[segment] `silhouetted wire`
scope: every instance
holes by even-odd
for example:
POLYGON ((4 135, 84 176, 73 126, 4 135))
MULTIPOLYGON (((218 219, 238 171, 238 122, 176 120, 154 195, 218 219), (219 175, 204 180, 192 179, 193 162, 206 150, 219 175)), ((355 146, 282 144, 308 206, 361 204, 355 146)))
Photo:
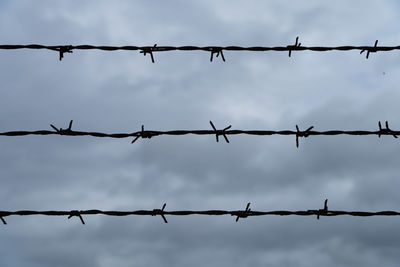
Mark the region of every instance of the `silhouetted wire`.
POLYGON ((383 128, 379 120, 378 125, 379 129, 375 131, 355 130, 348 131, 344 130, 313 131, 314 126, 309 127, 305 131, 301 131, 296 124, 296 131, 288 130, 282 130, 278 131, 272 130, 229 130, 231 125, 222 129, 217 129, 211 120, 210 123, 212 129, 208 130, 175 130, 165 131, 145 130, 143 124, 140 131, 129 133, 108 133, 96 132, 78 131, 72 130, 72 120, 71 120, 67 129, 58 128, 52 124, 49 125, 55 130, 53 131, 48 130, 28 131, 16 131, 0 132, 0 136, 15 136, 38 135, 54 135, 77 136, 110 137, 108 138, 123 138, 134 137, 131 143, 135 142, 140 138, 145 138, 149 139, 156 136, 167 135, 176 136, 192 134, 195 135, 216 135, 216 141, 219 142, 219 136, 223 136, 226 142, 229 143, 228 135, 248 135, 259 136, 282 135, 294 135, 296 138, 296 146, 299 147, 299 138, 320 135, 330 136, 343 135, 361 136, 368 135, 377 135, 379 138, 382 135, 390 135, 397 139, 400 134, 400 131, 391 130, 387 121, 385 123, 385 127, 383 128))
POLYGON ((59 52, 59 61, 63 58, 65 53, 73 53, 73 50, 91 50, 114 51, 120 50, 129 51, 139 51, 145 56, 149 54, 153 63, 155 62, 153 52, 180 51, 205 51, 211 53, 210 60, 211 62, 215 53, 216 57, 221 56, 222 61, 225 61, 223 51, 247 51, 254 52, 277 51, 284 51, 288 52, 288 56, 291 57, 293 51, 315 51, 319 52, 334 51, 342 51, 359 50, 361 54, 366 51, 366 58, 368 59, 370 53, 374 53, 380 51, 384 52, 387 51, 400 50, 400 46, 377 46, 379 40, 376 40, 374 46, 335 46, 331 47, 327 46, 300 46, 299 37, 296 37, 295 44, 284 46, 252 46, 248 47, 236 46, 157 46, 157 44, 150 46, 134 46, 130 45, 126 46, 107 46, 85 45, 44 45, 38 44, 16 45, 0 45, 0 49, 5 50, 28 49, 43 49, 55 51, 59 52))
POLYGON ((365 211, 351 211, 329 210, 327 204, 328 200, 326 198, 323 209, 291 211, 285 210, 263 211, 254 211, 249 208, 250 203, 248 203, 245 210, 236 210, 232 211, 226 210, 208 210, 200 211, 190 210, 168 211, 164 210, 166 206, 165 202, 162 209, 126 211, 105 211, 96 209, 86 210, 56 211, 52 210, 46 211, 22 210, 18 211, 0 211, 0 218, 5 225, 7 223, 4 218, 9 216, 13 216, 17 215, 22 216, 38 215, 53 216, 68 216, 68 220, 73 217, 78 217, 83 225, 85 223, 82 215, 97 215, 118 216, 116 217, 136 215, 149 216, 161 216, 164 222, 168 223, 166 216, 178 216, 201 215, 217 216, 226 215, 236 216, 236 222, 238 222, 239 218, 244 218, 256 216, 266 216, 270 215, 283 216, 288 216, 292 215, 299 216, 316 216, 318 220, 322 216, 342 216, 344 215, 361 217, 382 216, 400 216, 400 212, 394 211, 379 211, 375 212, 365 211))

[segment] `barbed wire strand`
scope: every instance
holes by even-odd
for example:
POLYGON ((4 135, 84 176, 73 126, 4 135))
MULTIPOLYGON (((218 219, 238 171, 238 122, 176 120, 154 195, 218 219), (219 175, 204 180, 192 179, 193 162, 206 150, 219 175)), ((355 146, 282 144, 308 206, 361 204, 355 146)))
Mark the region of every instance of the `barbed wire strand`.
POLYGON ((189 210, 165 211, 166 204, 164 203, 162 209, 126 211, 117 211, 113 210, 109 211, 105 211, 96 209, 86 210, 56 211, 52 210, 44 211, 24 210, 16 211, 0 211, 0 217, 4 225, 7 223, 4 218, 10 216, 28 216, 33 215, 56 216, 68 216, 68 220, 73 217, 78 217, 82 224, 86 224, 83 218, 84 215, 98 215, 117 216, 117 217, 134 215, 145 216, 158 216, 162 217, 164 223, 168 223, 166 216, 178 216, 201 215, 215 216, 230 215, 236 217, 236 222, 241 218, 243 219, 249 217, 274 215, 279 216, 315 216, 318 220, 323 216, 329 217, 334 216, 342 216, 344 215, 360 217, 385 216, 400 216, 400 212, 394 211, 379 211, 375 212, 367 211, 351 211, 329 210, 327 205, 328 199, 326 199, 322 209, 303 210, 295 211, 282 210, 264 211, 254 211, 250 209, 250 203, 248 203, 245 210, 236 210, 232 211, 226 210, 205 210, 201 211, 189 210))
POLYGON ((294 45, 280 46, 252 46, 248 47, 238 46, 157 46, 157 44, 150 46, 136 46, 132 45, 122 46, 107 46, 85 45, 46 45, 38 44, 16 45, 8 45, 6 44, 0 45, 0 50, 32 49, 40 50, 41 49, 56 51, 59 53, 59 61, 63 59, 65 53, 73 53, 73 50, 91 50, 114 51, 120 50, 127 51, 138 51, 145 56, 149 54, 153 63, 155 63, 153 52, 182 51, 202 51, 211 52, 210 59, 212 63, 214 54, 221 57, 222 60, 225 61, 223 51, 238 51, 261 52, 271 51, 282 52, 288 52, 288 56, 291 57, 293 51, 313 51, 317 52, 336 51, 342 51, 359 50, 361 54, 366 52, 366 59, 369 58, 370 53, 374 53, 379 51, 384 52, 389 51, 400 50, 400 46, 377 46, 379 40, 376 40, 374 46, 352 46, 348 45, 342 46, 302 46, 297 36, 294 45))
POLYGON ((385 126, 384 128, 379 120, 378 125, 378 130, 374 131, 358 130, 339 130, 317 131, 311 130, 315 127, 312 126, 303 131, 300 130, 298 125, 296 125, 296 131, 288 130, 229 130, 231 125, 220 130, 216 128, 211 120, 210 123, 212 129, 208 130, 173 130, 165 131, 145 130, 143 125, 140 131, 129 133, 110 133, 96 132, 78 131, 72 130, 72 125, 73 121, 71 120, 67 129, 58 128, 52 124, 49 125, 55 130, 53 131, 48 130, 26 131, 14 131, 0 132, 0 136, 7 136, 48 135, 80 136, 84 136, 116 138, 125 138, 134 137, 131 143, 135 143, 140 138, 149 139, 158 136, 166 135, 177 136, 193 134, 194 135, 216 135, 216 141, 219 142, 219 136, 223 136, 226 142, 229 143, 228 135, 250 135, 254 136, 289 135, 294 135, 296 138, 296 147, 299 147, 299 138, 306 138, 312 136, 322 135, 326 136, 347 135, 355 136, 376 135, 380 138, 383 135, 389 135, 398 138, 400 131, 395 131, 389 128, 388 120, 385 122, 385 126))

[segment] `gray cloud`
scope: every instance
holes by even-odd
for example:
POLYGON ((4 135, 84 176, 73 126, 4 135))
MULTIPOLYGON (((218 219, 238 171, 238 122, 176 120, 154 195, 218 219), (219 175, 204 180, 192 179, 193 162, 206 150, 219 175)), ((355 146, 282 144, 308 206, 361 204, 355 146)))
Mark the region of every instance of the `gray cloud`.
MULTIPOLYGON (((224 53, 228 62, 209 62, 209 52, 172 52, 155 54, 156 64, 137 52, 74 51, 59 62, 55 51, 0 51, 0 77, 2 84, 0 95, 0 120, 2 130, 49 129, 50 123, 64 128, 72 118, 74 129, 113 132, 137 131, 143 123, 147 129, 208 129, 210 119, 220 128, 232 124, 232 129, 294 129, 296 123, 303 129, 313 124, 318 130, 339 129, 377 129, 377 121, 389 120, 392 129, 398 129, 400 122, 397 118, 398 76, 396 52, 375 53, 367 60, 356 52, 295 52, 290 59, 286 53, 224 53)), ((216 143, 213 136, 157 137, 130 145, 130 140, 30 136, 0 138, 1 179, 0 202, 3 210, 36 209, 154 209, 166 202, 168 210, 189 209, 243 209, 249 200, 254 210, 290 209, 297 210, 322 208, 324 199, 329 197, 329 208, 342 210, 397 210, 398 142, 391 137, 312 137, 300 139, 300 148, 296 150, 294 137, 264 137, 230 136, 230 144, 216 143)), ((111 218, 103 216, 85 216, 86 225, 82 226, 77 218, 9 217, 7 226, 2 227, 0 250, 0 266, 204 266, 308 266, 313 265, 336 266, 396 266, 398 258, 397 218, 354 218, 269 217, 240 219, 236 224, 233 217, 170 217, 167 225, 158 217, 111 218)), ((298 34, 304 45, 372 44, 378 38, 381 45, 396 45, 400 35, 397 26, 398 3, 394 1, 337 1, 329 4, 318 1, 282 3, 267 1, 195 1, 143 2, 113 1, 70 1, 66 2, 42 1, 3 1, 0 5, 0 27, 3 43, 147 45, 279 45, 292 43, 298 34)))

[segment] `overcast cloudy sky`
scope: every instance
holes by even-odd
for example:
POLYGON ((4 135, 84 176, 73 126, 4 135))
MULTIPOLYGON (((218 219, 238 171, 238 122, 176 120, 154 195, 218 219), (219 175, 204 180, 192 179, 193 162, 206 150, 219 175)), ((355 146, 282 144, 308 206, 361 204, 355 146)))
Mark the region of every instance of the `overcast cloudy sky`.
MULTIPOLYGON (((294 129, 297 123, 303 130, 314 124, 316 130, 355 129, 376 130, 378 121, 388 120, 392 129, 400 129, 399 108, 400 56, 397 52, 373 53, 368 60, 357 52, 294 52, 290 59, 285 52, 225 52, 226 63, 218 59, 210 64, 209 53, 203 51, 155 53, 156 64, 138 52, 74 51, 59 62, 57 52, 28 50, 4 51, 0 52, 0 131, 50 129, 49 123, 65 128, 73 118, 73 129, 109 132, 130 132, 140 130, 141 125, 154 130, 187 129, 209 129, 209 119, 219 128, 232 124, 232 129, 294 129)), ((294 137, 277 136, 267 137, 230 136, 231 143, 215 142, 215 136, 159 137, 130 144, 131 139, 52 136, 0 137, 0 210, 93 209, 137 210, 159 208, 166 201, 168 210, 243 209, 249 201, 253 210, 289 209, 298 210, 322 208, 324 199, 329 198, 329 208, 348 210, 399 210, 399 141, 389 136, 350 137, 312 137, 300 140, 300 147, 296 149, 294 137)), ((256 217, 235 221, 233 217, 170 216, 166 225, 160 217, 134 216, 119 218, 100 216, 85 216, 86 226, 76 218, 35 216, 21 217, 6 217, 8 224, 0 227, 0 265, 8 267, 23 266, 117 266, 368 266, 398 266, 400 241, 399 218, 316 217, 256 217)), ((0 2, 0 44, 25 44, 36 43, 52 45, 70 44, 119 45, 255 45, 276 46, 293 44, 297 35, 304 46, 373 45, 377 38, 380 45, 400 45, 400 4, 396 1, 152 1, 4 1, 0 2)))

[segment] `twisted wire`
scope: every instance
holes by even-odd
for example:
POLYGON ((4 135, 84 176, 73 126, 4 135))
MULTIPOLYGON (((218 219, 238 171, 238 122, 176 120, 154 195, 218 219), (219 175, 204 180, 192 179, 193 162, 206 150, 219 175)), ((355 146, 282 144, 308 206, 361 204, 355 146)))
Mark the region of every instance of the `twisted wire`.
POLYGON ((0 132, 0 136, 16 136, 39 135, 45 136, 50 135, 77 136, 89 136, 103 138, 134 138, 131 143, 135 142, 140 138, 149 139, 158 136, 167 135, 171 136, 194 135, 216 135, 216 141, 219 142, 219 136, 223 136, 226 142, 229 143, 228 136, 233 135, 269 136, 276 135, 283 135, 285 136, 292 135, 296 137, 296 146, 299 147, 299 138, 306 138, 312 136, 317 136, 321 135, 328 136, 344 135, 357 136, 375 135, 379 137, 383 135, 389 135, 398 138, 400 131, 390 129, 387 120, 383 128, 381 122, 378 122, 378 130, 373 131, 363 130, 336 130, 318 131, 312 130, 314 126, 309 127, 307 130, 301 131, 296 124, 296 130, 229 130, 231 125, 222 129, 217 129, 211 120, 210 123, 212 129, 206 130, 169 130, 165 131, 153 130, 145 130, 143 124, 140 132, 139 131, 128 133, 110 133, 86 131, 78 131, 72 130, 72 120, 71 120, 67 129, 58 128, 52 124, 50 126, 55 130, 19 131, 14 131, 0 132))
POLYGON ((53 45, 31 44, 22 45, 8 44, 0 45, 1 50, 33 49, 36 50, 48 50, 57 51, 59 54, 59 58, 61 61, 65 53, 73 53, 74 50, 91 50, 112 51, 116 51, 120 50, 125 51, 138 51, 145 56, 149 54, 153 63, 155 62, 153 53, 156 52, 181 51, 202 51, 211 52, 210 61, 213 61, 213 55, 220 56, 222 60, 225 61, 223 51, 235 51, 264 52, 268 51, 283 52, 288 52, 288 56, 291 57, 293 51, 312 51, 316 52, 339 51, 347 51, 356 50, 360 51, 360 54, 367 52, 366 57, 368 60, 370 53, 400 50, 400 46, 378 46, 378 40, 376 40, 374 46, 362 45, 364 46, 354 46, 350 45, 340 46, 302 46, 297 36, 295 44, 283 46, 200 46, 158 46, 157 44, 150 46, 139 46, 133 45, 119 46, 97 45, 91 45, 87 44, 83 45, 53 45))
POLYGON ((165 209, 166 205, 165 202, 161 209, 128 211, 104 210, 93 209, 89 210, 84 210, 58 211, 54 210, 42 211, 30 210, 8 211, 0 211, 0 218, 4 224, 7 224, 4 217, 13 216, 29 216, 33 215, 56 216, 68 216, 68 220, 73 217, 78 217, 82 224, 86 224, 83 218, 84 215, 97 215, 116 216, 116 217, 137 215, 140 216, 161 216, 164 222, 168 223, 166 216, 179 216, 202 215, 215 216, 230 215, 236 217, 236 222, 241 218, 260 216, 269 216, 273 215, 278 216, 316 216, 318 220, 322 216, 330 217, 335 216, 343 216, 345 215, 359 217, 386 216, 400 216, 400 212, 396 211, 379 211, 375 212, 369 211, 353 211, 329 210, 327 204, 328 200, 326 198, 323 209, 317 209, 293 211, 285 210, 259 211, 250 210, 250 203, 248 203, 245 210, 186 210, 166 211, 165 209))

